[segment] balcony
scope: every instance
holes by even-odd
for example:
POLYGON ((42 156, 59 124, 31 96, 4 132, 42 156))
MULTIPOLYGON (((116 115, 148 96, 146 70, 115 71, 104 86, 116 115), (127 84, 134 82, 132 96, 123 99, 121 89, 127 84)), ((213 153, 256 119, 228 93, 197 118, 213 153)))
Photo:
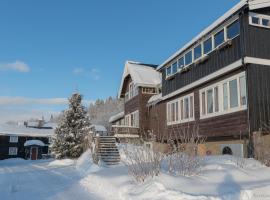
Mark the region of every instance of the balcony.
POLYGON ((133 127, 121 125, 112 125, 111 132, 115 137, 120 138, 137 138, 141 137, 139 135, 140 132, 138 127, 133 127))

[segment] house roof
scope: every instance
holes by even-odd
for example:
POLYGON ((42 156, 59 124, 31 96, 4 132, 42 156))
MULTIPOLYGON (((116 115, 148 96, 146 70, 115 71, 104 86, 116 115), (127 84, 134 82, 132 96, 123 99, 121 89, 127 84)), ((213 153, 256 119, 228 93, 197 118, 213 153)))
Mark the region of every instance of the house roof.
POLYGON ((109 122, 111 123, 116 121, 124 117, 124 112, 125 111, 121 112, 115 115, 110 117, 109 122))
POLYGON ((156 70, 155 65, 146 64, 137 62, 129 61, 127 61, 125 65, 124 72, 122 78, 120 87, 119 92, 119 99, 121 96, 122 92, 124 83, 126 78, 130 75, 133 82, 135 86, 148 87, 157 87, 160 83, 161 85, 161 74, 157 71, 156 70))
POLYGON ((94 124, 90 126, 91 130, 93 128, 96 130, 94 131, 103 132, 107 132, 107 130, 104 126, 100 125, 94 125, 94 124))
POLYGON ((235 13, 237 12, 245 6, 249 6, 249 9, 252 10, 268 7, 270 6, 270 0, 241 0, 241 1, 219 18, 213 23, 205 29, 184 46, 158 66, 157 69, 158 70, 162 69, 163 67, 178 56, 185 51, 197 41, 201 38, 205 36, 210 32, 235 13))
POLYGON ((46 137, 53 136, 54 134, 54 129, 43 129, 33 128, 27 127, 23 125, 16 125, 4 124, 0 124, 0 135, 7 135, 22 136, 39 137, 46 137))

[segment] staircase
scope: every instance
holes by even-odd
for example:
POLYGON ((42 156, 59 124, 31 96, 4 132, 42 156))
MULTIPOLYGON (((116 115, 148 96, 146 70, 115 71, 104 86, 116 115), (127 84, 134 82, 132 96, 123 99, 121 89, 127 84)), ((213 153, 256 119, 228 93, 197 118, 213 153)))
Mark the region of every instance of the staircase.
POLYGON ((116 145, 116 138, 112 136, 100 136, 95 138, 96 142, 96 147, 97 147, 96 151, 98 158, 98 160, 102 160, 105 164, 110 165, 115 165, 119 164, 120 160, 120 156, 119 151, 116 145))

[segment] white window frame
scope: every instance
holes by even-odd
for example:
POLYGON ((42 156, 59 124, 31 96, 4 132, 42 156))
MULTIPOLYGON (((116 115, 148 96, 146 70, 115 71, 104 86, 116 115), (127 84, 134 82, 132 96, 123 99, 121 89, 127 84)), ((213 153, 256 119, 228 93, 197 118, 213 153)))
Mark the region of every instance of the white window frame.
POLYGON ((149 87, 142 87, 142 93, 145 94, 158 94, 158 89, 157 88, 149 87), (154 90, 154 92, 149 92, 149 89, 154 90))
POLYGON ((126 127, 130 127, 139 128, 139 111, 137 110, 125 116, 125 125, 126 127), (132 116, 134 120, 134 125, 132 125, 132 116))
POLYGON ((16 147, 9 147, 9 155, 12 156, 16 156, 18 153, 18 148, 16 147), (14 150, 14 151, 13 152, 13 150, 14 150))
POLYGON ((8 136, 10 137, 9 140, 10 143, 18 143, 18 136, 8 136))
POLYGON ((270 16, 269 15, 265 15, 251 12, 249 12, 249 24, 253 26, 266 28, 270 29, 270 25, 268 26, 263 25, 262 22, 263 19, 270 20, 270 16), (252 23, 252 18, 255 17, 259 18, 259 24, 256 24, 252 23))
POLYGON ((248 109, 247 108, 248 100, 246 95, 246 105, 241 105, 240 83, 240 77, 246 76, 245 72, 241 72, 217 83, 211 85, 202 89, 199 91, 200 103, 200 119, 210 118, 213 117, 223 115, 240 111, 248 109), (217 113, 215 110, 215 103, 214 92, 213 95, 213 113, 207 113, 207 99, 206 94, 207 90, 212 89, 214 90, 215 87, 218 87, 218 97, 219 108, 217 113), (230 95, 229 82, 236 79, 237 81, 237 85, 238 97, 237 95, 238 102, 238 106, 234 108, 231 108, 230 103, 230 95), (228 109, 224 111, 223 102, 224 104, 223 97, 223 84, 227 82, 228 104, 228 109), (202 95, 203 92, 205 92, 205 114, 203 114, 202 95))
MULTIPOLYGON (((214 31, 213 31, 205 37, 199 39, 197 40, 201 42, 194 43, 194 44, 191 48, 187 49, 176 58, 177 65, 178 67, 178 60, 183 57, 184 59, 184 66, 182 67, 183 69, 188 67, 193 64, 200 59, 205 56, 209 54, 217 49, 222 45, 228 41, 234 39, 240 35, 240 33, 238 34, 234 37, 230 39, 227 38, 227 27, 229 26, 238 20, 240 19, 238 18, 240 17, 236 16, 234 17, 222 26, 214 31), (216 47, 215 46, 214 36, 219 32, 221 31, 224 30, 224 40, 221 44, 216 47), (204 52, 204 42, 210 39, 211 37, 212 43, 212 50, 206 54, 204 52), (194 59, 194 48, 198 46, 200 44, 201 44, 202 52, 202 56, 199 58, 195 60, 194 59), (190 64, 186 65, 185 55, 191 51, 192 57, 192 61, 190 64)), ((166 68, 165 66, 166 74, 166 79, 171 78, 169 77, 173 76, 180 71, 182 70, 178 69, 176 73, 172 74, 172 64, 175 62, 171 62, 173 63, 169 65, 166 68), (169 75, 167 72, 167 68, 168 68, 171 67, 171 72, 169 75)), ((265 27, 270 28, 270 27, 264 26, 262 27, 265 27)))
MULTIPOLYGON (((195 116, 194 101, 194 93, 193 93, 186 95, 182 97, 175 99, 169 102, 167 102, 166 107, 166 116, 167 125, 173 125, 177 124, 190 122, 195 120, 195 116), (188 98, 189 106, 189 117, 186 119, 182 119, 181 116, 181 100, 184 104, 184 100, 185 99, 188 98), (177 103, 178 105, 178 114, 177 112, 175 113, 178 117, 177 116, 178 120, 172 121, 171 120, 171 105, 177 103), (192 105, 193 110, 192 115, 192 117, 190 117, 191 111, 191 104, 190 100, 191 96, 193 100, 192 105)), ((183 116, 185 116, 185 110, 184 105, 183 103, 183 116)))

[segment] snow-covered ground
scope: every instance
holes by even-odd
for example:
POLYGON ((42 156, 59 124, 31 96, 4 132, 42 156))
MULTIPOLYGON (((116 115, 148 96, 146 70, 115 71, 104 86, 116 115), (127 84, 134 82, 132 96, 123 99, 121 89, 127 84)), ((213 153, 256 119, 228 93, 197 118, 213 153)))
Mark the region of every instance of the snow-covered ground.
POLYGON ((266 200, 270 199, 270 169, 263 166, 256 161, 252 160, 245 160, 243 168, 239 167, 233 157, 225 156, 212 156, 207 158, 199 176, 189 177, 173 176, 163 171, 160 176, 148 180, 142 184, 138 184, 129 176, 127 167, 122 164, 112 167, 98 167, 91 162, 89 151, 87 152, 77 161, 67 160, 60 160, 27 161, 19 159, 13 159, 0 161, 0 199, 3 200, 63 200, 87 200, 104 199, 119 200, 123 199, 130 200, 158 199, 167 200, 250 200, 266 200))

